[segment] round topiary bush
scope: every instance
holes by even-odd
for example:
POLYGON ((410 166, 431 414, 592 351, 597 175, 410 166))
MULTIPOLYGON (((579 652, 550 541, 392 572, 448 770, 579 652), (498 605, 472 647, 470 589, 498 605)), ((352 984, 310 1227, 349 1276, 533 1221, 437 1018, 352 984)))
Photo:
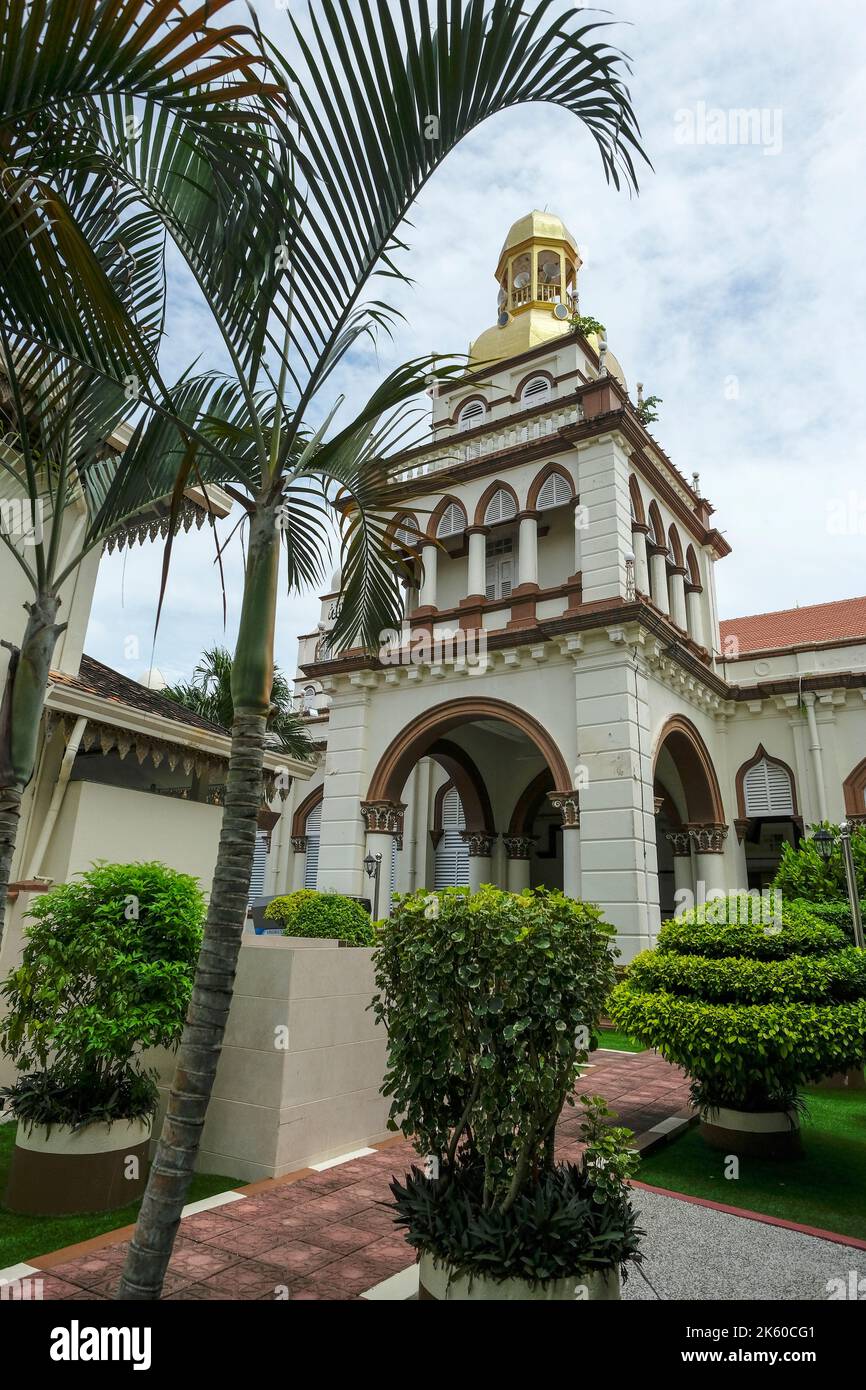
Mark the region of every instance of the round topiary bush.
POLYGON ((376 939, 376 932, 368 914, 359 903, 338 893, 303 889, 274 899, 265 910, 265 919, 281 923, 284 936, 329 939, 337 939, 354 946, 372 946, 376 939))
POLYGON ((22 1073, 17 1082, 2 1092, 13 1113, 27 1125, 68 1125, 76 1129, 92 1122, 142 1118, 153 1113, 158 1096, 153 1074, 141 1064, 141 1053, 149 1047, 176 1045, 180 1039, 202 935, 204 899, 196 880, 156 862, 99 866, 41 896, 30 909, 22 962, 0 986, 0 993, 9 1010, 0 1026, 0 1045, 22 1073))
POLYGON ((866 1049, 866 954, 849 945, 845 932, 812 916, 800 906, 785 907, 773 920, 765 921, 761 901, 737 894, 687 912, 662 926, 656 949, 642 953, 631 964, 626 979, 614 989, 609 1010, 616 1024, 686 1070, 692 1081, 692 1098, 704 1115, 722 1107, 741 1112, 790 1112, 797 1104, 801 1085, 862 1064, 866 1049))

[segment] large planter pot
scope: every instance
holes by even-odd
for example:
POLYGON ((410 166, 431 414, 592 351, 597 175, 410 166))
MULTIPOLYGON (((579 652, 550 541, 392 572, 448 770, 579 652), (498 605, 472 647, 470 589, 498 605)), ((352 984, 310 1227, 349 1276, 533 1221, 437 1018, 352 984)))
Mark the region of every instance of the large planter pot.
POLYGON ((485 1277, 457 1274, 447 1265, 435 1263, 431 1255, 422 1253, 419 1267, 419 1300, 456 1301, 607 1301, 620 1299, 620 1277, 618 1267, 605 1272, 572 1277, 533 1285, 518 1278, 499 1283, 485 1277))
POLYGON ((5 1207, 14 1212, 41 1215, 57 1215, 111 1211, 142 1197, 147 1179, 149 1142, 152 1128, 152 1119, 95 1123, 76 1131, 61 1125, 28 1127, 20 1121, 5 1197, 5 1207))
POLYGON ((794 1156, 802 1152, 799 1117, 795 1111, 752 1112, 721 1107, 704 1111, 701 1116, 700 1131, 705 1141, 712 1147, 732 1154, 762 1158, 785 1158, 794 1156))

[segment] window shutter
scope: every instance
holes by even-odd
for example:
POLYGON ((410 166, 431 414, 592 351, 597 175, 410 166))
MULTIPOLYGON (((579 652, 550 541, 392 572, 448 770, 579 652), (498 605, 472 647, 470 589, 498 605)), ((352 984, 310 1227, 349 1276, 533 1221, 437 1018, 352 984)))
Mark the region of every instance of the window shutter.
POLYGON ((253 900, 264 895, 268 856, 268 843, 267 836, 263 833, 258 833, 256 837, 252 870, 249 891, 249 901, 253 900))
POLYGON ((407 516, 400 519, 399 527, 395 532, 395 538, 401 542, 404 546, 413 546, 419 541, 419 533, 413 518, 407 516))
POLYGON ((462 839, 460 832, 465 828, 465 817, 459 795, 455 788, 451 788, 443 798, 442 813, 442 835, 436 849, 434 871, 434 889, 467 885, 469 881, 468 847, 462 839))
POLYGON ((437 538, 444 538, 462 533, 466 526, 466 517, 461 507, 455 503, 450 503, 441 517, 437 529, 437 538))
POLYGON ((486 413, 484 404, 478 400, 473 400, 462 407, 459 413, 458 422, 461 429, 469 429, 481 423, 486 413))
POLYGON ((517 508, 513 495, 504 489, 499 489, 490 500, 486 509, 484 519, 484 524, 493 524, 510 519, 516 515, 517 508))
POLYGON ((307 846, 305 862, 304 888, 316 890, 320 840, 321 814, 322 807, 320 802, 312 810, 307 818, 305 832, 307 839, 307 846))
POLYGON ((511 578, 512 572, 512 561, 503 559, 500 563, 500 576, 501 598, 508 598, 511 594, 512 582, 511 578))
POLYGON ((573 494, 569 485, 563 476, 558 473, 553 473, 546 479, 539 492, 537 504, 538 510, 545 510, 563 505, 570 501, 573 494))
POLYGON ((756 817, 775 815, 783 817, 794 815, 793 796, 789 773, 779 764, 764 758, 748 770, 744 779, 744 794, 746 815, 756 817))
POLYGON ((532 405, 538 404, 549 397, 551 388, 549 380, 545 377, 538 377, 531 379, 525 386, 522 393, 522 400, 532 405))

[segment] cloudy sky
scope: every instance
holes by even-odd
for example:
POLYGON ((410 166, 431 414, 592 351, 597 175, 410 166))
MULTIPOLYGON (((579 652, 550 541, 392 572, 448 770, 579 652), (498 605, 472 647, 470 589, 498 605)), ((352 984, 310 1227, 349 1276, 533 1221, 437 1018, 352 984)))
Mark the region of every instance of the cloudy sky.
MULTIPOLYGON (((414 286, 398 298, 408 321, 377 356, 357 357, 333 388, 352 402, 369 393, 381 372, 416 353, 461 351, 495 316, 494 268, 510 223, 533 207, 550 208, 566 221, 582 249, 581 310, 602 320, 629 382, 663 398, 654 432, 680 470, 699 477, 734 552, 717 567, 720 614, 726 618, 866 593, 866 465, 864 459, 866 333, 864 247, 866 243, 866 133, 861 108, 866 82, 866 34, 861 1, 748 0, 610 0, 621 29, 607 31, 633 58, 632 95, 653 169, 643 171, 638 198, 608 188, 592 141, 573 118, 548 106, 517 109, 493 119, 461 145, 426 188, 407 233, 414 286), (761 111, 756 140, 718 143, 732 110, 761 111)), ((153 660, 170 680, 187 675, 204 645, 234 641, 241 591, 241 553, 236 544, 227 560, 228 620, 225 626, 211 538, 204 532, 179 542, 153 660)), ((152 545, 103 561, 86 647, 90 654, 136 677, 150 664, 161 552, 152 545)), ((172 275, 166 374, 177 373, 214 341, 205 314, 179 272, 172 275)), ((297 635, 314 627, 320 610, 315 594, 294 594, 281 599, 276 660, 293 673, 297 635)), ((258 13, 271 34, 288 40, 286 15, 269 0, 257 0, 258 13)))

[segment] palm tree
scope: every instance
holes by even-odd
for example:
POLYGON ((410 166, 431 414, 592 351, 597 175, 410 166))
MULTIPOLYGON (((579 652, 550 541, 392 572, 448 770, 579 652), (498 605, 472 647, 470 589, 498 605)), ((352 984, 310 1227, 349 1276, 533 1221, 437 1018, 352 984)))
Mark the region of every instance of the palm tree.
POLYGON ((58 624, 61 589, 87 554, 123 519, 125 508, 171 492, 173 477, 159 470, 160 458, 173 459, 167 426, 180 426, 187 450, 194 451, 194 423, 209 388, 208 378, 188 379, 170 393, 160 379, 156 357, 164 328, 165 222, 149 210, 138 184, 124 180, 117 147, 142 145, 163 201, 183 207, 198 169, 207 169, 210 180, 194 185, 198 228, 190 218, 188 235, 205 239, 219 270, 210 277, 213 302, 231 301, 239 268, 254 274, 257 250, 239 235, 239 218, 275 219, 283 194, 270 178, 272 131, 283 133, 284 87, 268 76, 269 65, 256 32, 246 25, 214 26, 212 18, 229 0, 217 0, 189 14, 179 0, 82 0, 72 8, 62 0, 0 0, 0 369, 10 434, 0 459, 0 500, 28 515, 33 528, 44 510, 51 538, 33 547, 0 525, 0 537, 24 572, 33 595, 21 644, 11 651, 0 709, 0 938, 23 793, 31 775, 50 661, 62 624, 58 624), (139 398, 145 405, 120 469, 96 464, 103 441, 139 398), (129 480, 133 469, 144 469, 138 483, 129 480))
MULTIPOLYGON (((231 653, 224 646, 205 649, 194 669, 191 681, 166 686, 160 693, 228 730, 232 726, 234 715, 231 691, 233 660, 231 653)), ((308 760, 312 753, 312 745, 302 721, 293 711, 291 684, 275 665, 271 693, 271 708, 267 723, 267 732, 287 758, 308 760)))
MULTIPOLYGON (((357 9, 322 0, 301 23, 288 18, 300 62, 292 66, 269 44, 273 68, 283 72, 294 102, 296 142, 278 169, 286 179, 287 217, 278 232, 273 268, 254 286, 245 281, 230 304, 210 305, 235 373, 198 421, 198 434, 220 445, 220 460, 197 453, 201 475, 223 485, 240 505, 248 531, 245 582, 232 675, 232 742, 223 823, 202 949, 161 1137, 117 1296, 130 1299, 158 1299, 194 1166, 225 1030, 241 941, 261 794, 264 739, 272 689, 274 620, 281 552, 290 588, 321 579, 329 509, 337 508, 342 534, 343 603, 331 640, 334 646, 369 645, 399 618, 398 566, 385 543, 389 502, 393 506, 389 456, 409 428, 404 409, 435 367, 438 376, 457 369, 431 360, 414 360, 390 374, 356 418, 330 437, 334 411, 321 406, 321 391, 360 336, 391 328, 395 312, 382 300, 361 300, 374 273, 404 278, 396 263, 400 228, 419 190, 458 142, 490 115, 521 102, 550 101, 578 115, 597 143, 606 175, 615 185, 636 183, 632 154, 640 155, 637 126, 623 81, 624 57, 603 43, 579 10, 558 16, 549 0, 526 9, 522 0, 440 0, 432 19, 426 0, 404 1, 399 28, 388 0, 362 0, 357 9)), ((166 220, 206 298, 208 267, 167 208, 166 220)), ((122 152, 125 175, 149 180, 134 150, 122 152)), ((186 458, 177 475, 180 488, 192 464, 186 458)))

